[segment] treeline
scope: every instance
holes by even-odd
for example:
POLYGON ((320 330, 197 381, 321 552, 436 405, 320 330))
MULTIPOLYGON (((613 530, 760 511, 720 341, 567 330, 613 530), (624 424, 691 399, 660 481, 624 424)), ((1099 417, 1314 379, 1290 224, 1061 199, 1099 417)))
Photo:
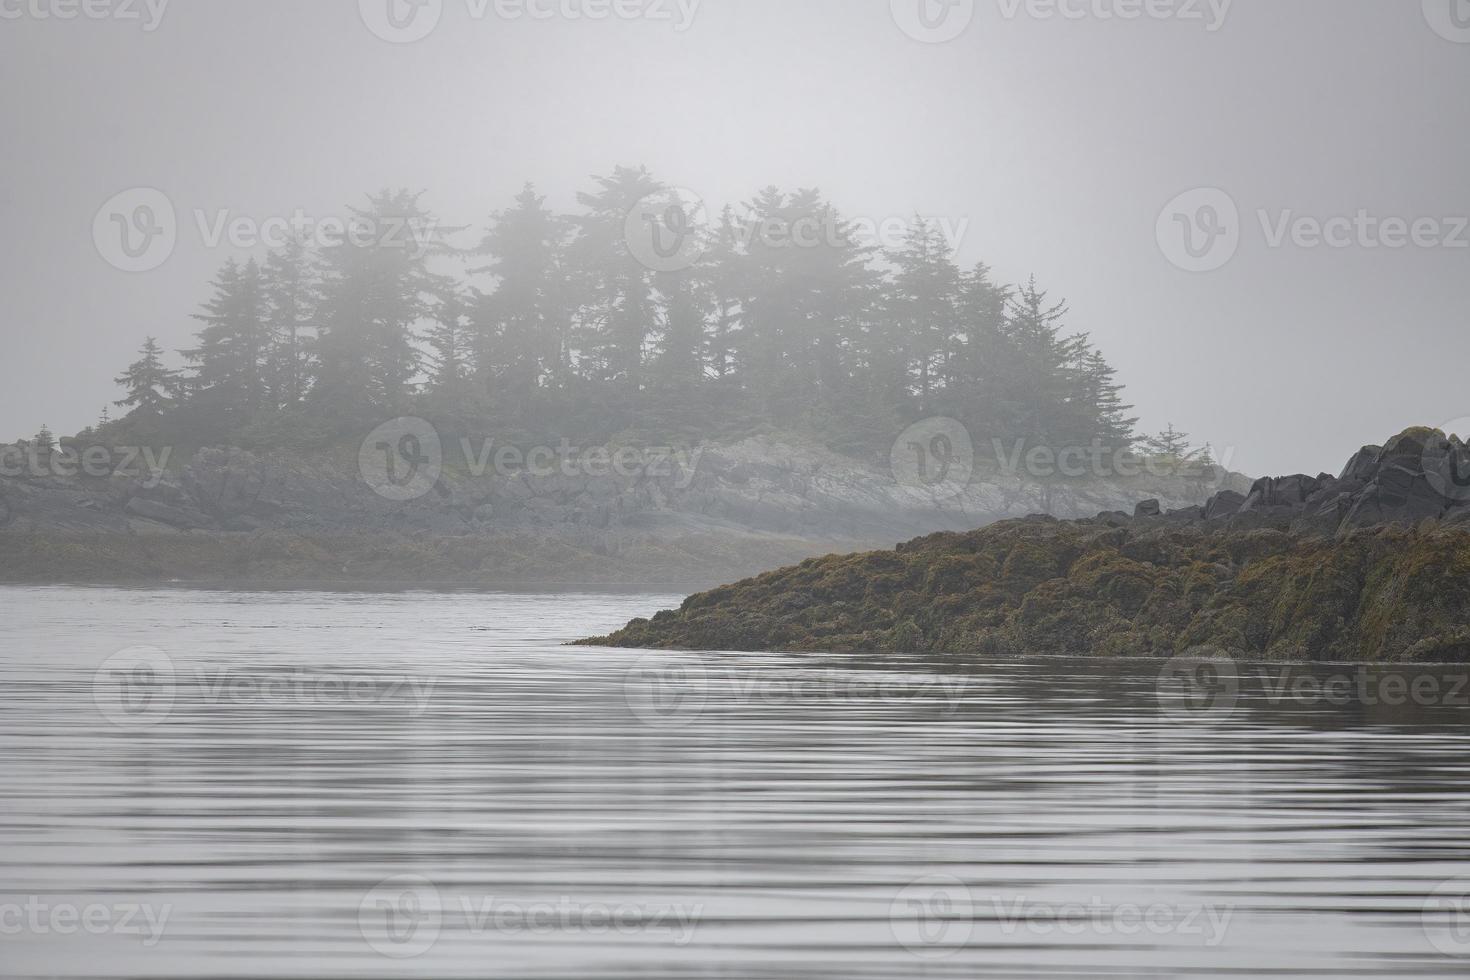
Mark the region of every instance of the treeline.
POLYGON ((175 370, 152 338, 120 378, 128 414, 108 426, 194 444, 228 441, 265 448, 323 442, 388 417, 416 413, 473 432, 596 440, 631 434, 720 438, 773 428, 810 433, 840 450, 884 450, 904 427, 919 418, 943 414, 964 420, 981 448, 994 436, 1050 445, 1130 444, 1134 426, 1111 368, 1083 334, 1065 329, 1066 310, 1032 282, 1014 287, 996 283, 985 264, 961 269, 940 228, 917 218, 891 249, 871 245, 817 190, 761 190, 741 211, 729 208, 700 225, 690 213, 660 210, 655 236, 700 236, 676 269, 649 261, 637 239, 638 210, 654 199, 679 209, 679 198, 643 168, 620 167, 577 196, 577 213, 556 214, 530 186, 490 220, 477 245, 456 249, 447 240, 466 229, 442 229, 414 193, 382 191, 353 213, 354 225, 373 234, 349 234, 319 247, 296 241, 260 259, 226 262, 199 313, 197 340, 175 370), (819 235, 772 234, 773 229, 821 229, 819 235))

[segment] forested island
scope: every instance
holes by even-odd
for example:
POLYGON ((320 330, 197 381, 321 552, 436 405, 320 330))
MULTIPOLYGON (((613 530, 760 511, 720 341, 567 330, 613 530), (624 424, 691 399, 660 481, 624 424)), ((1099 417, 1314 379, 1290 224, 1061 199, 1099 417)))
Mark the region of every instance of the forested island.
POLYGON ((1083 332, 1067 329, 1065 309, 1032 280, 1014 287, 997 282, 985 264, 961 269, 939 224, 916 215, 889 248, 814 190, 763 189, 742 206, 699 221, 690 203, 642 168, 620 167, 577 196, 577 213, 556 214, 530 185, 481 232, 447 226, 408 191, 380 192, 350 213, 356 225, 317 248, 297 240, 259 259, 228 260, 194 318, 202 325, 179 370, 151 337, 122 376, 124 417, 97 425, 94 435, 194 446, 227 444, 249 449, 318 447, 357 431, 363 422, 413 413, 468 432, 492 426, 514 441, 603 441, 619 437, 707 439, 777 430, 808 434, 839 451, 882 450, 912 421, 930 416, 956 417, 974 432, 1053 445, 1132 445, 1134 423, 1112 369, 1083 332), (679 249, 672 262, 663 260, 646 234, 679 249))
POLYGON ((640 167, 618 167, 576 196, 577 208, 562 214, 531 186, 478 226, 448 226, 410 191, 373 193, 335 235, 298 236, 262 254, 231 256, 201 293, 193 343, 172 354, 150 336, 117 379, 121 394, 86 431, 59 438, 47 429, 0 450, 0 577, 18 580, 437 583, 716 583, 818 554, 876 547, 935 530, 960 530, 1035 512, 1078 517, 1157 496, 1169 507, 1191 506, 1240 481, 1174 428, 1143 438, 1111 365, 1035 280, 1006 286, 983 264, 960 267, 951 228, 917 215, 877 236, 873 222, 848 217, 817 191, 768 188, 716 213, 640 167), (433 441, 435 477, 417 495, 385 494, 362 471, 363 454, 387 453, 388 471, 417 464, 433 441), (1093 461, 1076 473, 1033 467, 1034 452, 1093 461), (382 440, 374 432, 407 420, 423 438, 382 440))

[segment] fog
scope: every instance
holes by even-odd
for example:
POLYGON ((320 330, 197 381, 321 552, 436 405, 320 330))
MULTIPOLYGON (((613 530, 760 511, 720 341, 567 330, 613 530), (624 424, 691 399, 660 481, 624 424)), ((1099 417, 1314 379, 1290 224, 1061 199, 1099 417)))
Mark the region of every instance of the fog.
POLYGON ((400 0, 74 5, 0 0, 0 116, 4 123, 0 284, 7 369, 0 395, 0 437, 78 430, 120 393, 112 382, 150 333, 170 352, 190 345, 213 272, 240 247, 210 234, 224 218, 332 217, 382 187, 424 190, 423 203, 474 240, 529 179, 560 209, 616 164, 641 165, 717 207, 748 200, 760 186, 818 187, 849 216, 878 222, 922 212, 955 229, 961 267, 985 260, 1006 283, 1036 275, 1113 365, 1145 432, 1174 423, 1248 473, 1336 470, 1355 447, 1413 424, 1438 425, 1470 415, 1465 387, 1470 138, 1470 33, 1454 3, 1350 0, 1017 3, 932 4, 932 31, 903 4, 878 0, 711 0, 602 6, 433 2, 419 11, 400 0), (178 212, 178 243, 156 269, 126 273, 94 244, 94 218, 112 196, 139 187, 159 190, 178 212), (1217 269, 1189 272, 1190 259, 1159 245, 1166 204, 1197 187, 1223 189, 1238 210, 1238 250, 1217 269), (1296 220, 1341 218, 1322 245, 1296 220), (1393 219, 1419 230, 1394 248, 1393 219))

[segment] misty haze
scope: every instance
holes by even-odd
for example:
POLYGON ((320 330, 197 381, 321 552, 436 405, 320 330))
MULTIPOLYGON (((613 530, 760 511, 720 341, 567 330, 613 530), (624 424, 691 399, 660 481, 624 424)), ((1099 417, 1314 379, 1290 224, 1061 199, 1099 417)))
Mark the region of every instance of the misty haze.
POLYGON ((99 0, 0 0, 4 383, 0 385, 1 977, 1457 977, 1470 965, 1470 399, 1463 381, 1470 354, 1470 0, 99 0))

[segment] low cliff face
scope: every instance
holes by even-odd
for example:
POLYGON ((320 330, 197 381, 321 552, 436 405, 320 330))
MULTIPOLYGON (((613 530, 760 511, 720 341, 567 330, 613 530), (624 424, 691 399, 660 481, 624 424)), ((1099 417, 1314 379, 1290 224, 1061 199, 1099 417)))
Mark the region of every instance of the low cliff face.
POLYGON ((1245 494, 1228 490, 1198 508, 1167 513, 1151 501, 1130 516, 1114 512, 1071 523, 1042 518, 1006 522, 968 533, 934 535, 886 552, 818 559, 689 598, 682 607, 593 642, 625 646, 739 650, 923 651, 1001 655, 1078 654, 1161 656, 1216 650, 1238 658, 1386 661, 1461 661, 1470 659, 1470 512, 1452 475, 1466 458, 1463 445, 1432 430, 1411 430, 1381 447, 1369 447, 1355 457, 1341 476, 1260 481, 1245 494))
POLYGON ((939 530, 960 530, 1039 512, 1070 518, 1157 497, 1169 508, 1199 507, 1220 488, 1248 489, 1245 478, 1202 467, 1174 474, 1038 482, 992 467, 943 492, 905 484, 888 469, 790 439, 765 437, 662 454, 642 453, 632 471, 608 472, 580 464, 508 471, 448 461, 428 492, 407 501, 377 493, 352 450, 303 456, 204 448, 183 461, 140 456, 104 475, 73 473, 50 458, 18 475, 0 475, 0 576, 13 580, 237 577, 379 581, 399 576, 439 583, 492 584, 503 581, 610 583, 634 581, 680 583, 692 571, 698 583, 724 581, 817 554, 874 547, 939 530))

